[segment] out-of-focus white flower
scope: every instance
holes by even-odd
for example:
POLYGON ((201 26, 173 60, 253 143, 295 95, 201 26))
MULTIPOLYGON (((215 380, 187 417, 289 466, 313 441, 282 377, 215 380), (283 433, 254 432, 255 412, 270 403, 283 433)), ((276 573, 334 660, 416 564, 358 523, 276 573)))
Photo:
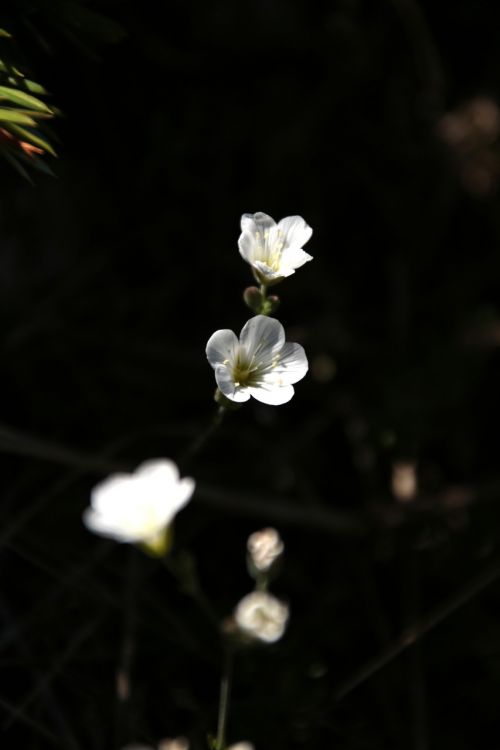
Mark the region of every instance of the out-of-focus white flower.
POLYGON ((284 633, 289 616, 289 607, 267 592, 259 591, 254 591, 243 598, 236 607, 234 615, 237 626, 248 636, 267 643, 273 643, 280 639, 284 633))
POLYGON ((250 535, 248 539, 247 546, 251 562, 257 571, 264 572, 268 570, 279 556, 283 553, 284 545, 279 534, 275 528, 266 528, 250 535))
POLYGON ((120 473, 114 474, 93 488, 91 495, 91 506, 84 512, 83 520, 88 529, 95 533, 121 542, 140 543, 154 554, 161 555, 166 551, 168 542, 168 528, 177 512, 187 504, 194 490, 195 482, 190 478, 180 479, 178 469, 174 462, 166 459, 157 459, 144 462, 132 474, 120 473))
POLYGON ((240 742, 238 743, 233 745, 227 748, 227 750, 255 750, 254 745, 248 742, 240 742))
POLYGON ((396 461, 392 467, 391 487, 394 495, 400 502, 407 502, 413 500, 417 493, 417 475, 415 462, 409 461, 396 461))
POLYGON ((243 402, 249 400, 251 396, 266 404, 277 405, 288 402, 294 395, 293 384, 304 377, 308 369, 308 362, 303 348, 300 344, 285 342, 284 328, 278 320, 261 315, 257 315, 249 320, 241 331, 239 340, 233 331, 226 329, 217 330, 207 342, 206 353, 209 362, 214 369, 217 385, 224 396, 233 402, 243 402))
POLYGON ((241 219, 241 234, 238 242, 240 254, 252 267, 255 276, 261 284, 272 285, 277 283, 313 258, 301 248, 311 238, 312 230, 301 216, 292 216, 281 219, 277 224, 271 217, 264 213, 259 212, 254 214, 244 214, 241 219))
POLYGON ((158 750, 189 750, 189 741, 184 737, 173 738, 175 739, 167 738, 161 741, 158 746, 158 750))

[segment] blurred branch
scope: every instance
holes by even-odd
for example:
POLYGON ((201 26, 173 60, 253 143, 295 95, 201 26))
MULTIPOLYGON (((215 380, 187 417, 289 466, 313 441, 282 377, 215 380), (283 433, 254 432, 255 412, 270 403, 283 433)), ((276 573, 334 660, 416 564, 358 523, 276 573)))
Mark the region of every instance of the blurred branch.
POLYGON ((374 658, 370 660, 357 671, 336 690, 335 698, 338 702, 365 682, 394 660, 409 647, 414 645, 425 635, 431 631, 500 577, 500 560, 497 560, 456 594, 450 597, 441 605, 437 607, 427 616, 404 631, 395 642, 374 658))

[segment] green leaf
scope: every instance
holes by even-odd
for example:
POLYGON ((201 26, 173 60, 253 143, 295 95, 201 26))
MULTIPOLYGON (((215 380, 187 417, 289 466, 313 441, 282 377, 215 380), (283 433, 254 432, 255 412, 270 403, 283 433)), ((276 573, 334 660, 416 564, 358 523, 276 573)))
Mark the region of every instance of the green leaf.
POLYGON ((35 120, 45 120, 53 118, 56 113, 55 109, 49 112, 45 112, 35 111, 31 109, 17 108, 12 108, 7 111, 13 111, 29 117, 35 120))
POLYGON ((36 126, 36 121, 31 117, 27 114, 21 111, 13 109, 0 108, 0 122, 10 122, 17 123, 23 125, 36 126))
POLYGON ((51 109, 43 102, 31 95, 19 90, 3 86, 0 86, 0 100, 7 100, 20 105, 36 110, 52 114, 51 109))
POLYGON ((9 38, 13 37, 12 36, 10 33, 5 30, 1 28, 0 29, 0 37, 9 38))
POLYGON ((47 95, 48 92, 42 85, 28 79, 23 79, 21 85, 25 88, 32 93, 42 95, 47 95))
POLYGON ((51 145, 47 140, 27 129, 14 124, 10 124, 8 130, 19 138, 41 148, 55 157, 58 156, 51 145))

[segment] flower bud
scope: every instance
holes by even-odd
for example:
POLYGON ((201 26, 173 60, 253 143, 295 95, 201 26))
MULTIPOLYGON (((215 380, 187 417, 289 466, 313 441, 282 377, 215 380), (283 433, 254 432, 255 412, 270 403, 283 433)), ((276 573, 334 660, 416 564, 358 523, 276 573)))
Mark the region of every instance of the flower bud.
POLYGON ((279 640, 284 633, 289 616, 289 607, 267 592, 259 591, 254 591, 242 599, 237 606, 234 613, 235 622, 242 633, 251 639, 268 643, 273 643, 279 640))
POLYGON ((267 297, 263 297, 260 312, 262 315, 269 316, 273 314, 279 306, 280 302, 280 298, 275 295, 271 295, 267 297))
POLYGON ((253 311, 257 314, 261 312, 263 300, 263 297, 259 289, 255 286, 250 286, 245 289, 243 295, 243 299, 246 305, 253 311))
POLYGON ((249 571, 252 577, 258 577, 259 573, 267 572, 284 551, 284 545, 279 534, 275 528, 265 528, 250 535, 247 542, 249 571))

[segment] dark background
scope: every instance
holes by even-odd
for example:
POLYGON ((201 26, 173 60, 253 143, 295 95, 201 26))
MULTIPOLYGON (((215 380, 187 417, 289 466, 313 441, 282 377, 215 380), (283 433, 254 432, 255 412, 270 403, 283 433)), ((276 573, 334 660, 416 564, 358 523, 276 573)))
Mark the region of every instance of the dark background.
POLYGON ((0 321, 1 341, 0 712, 2 748, 105 750, 135 740, 155 745, 163 736, 187 735, 196 750, 215 729, 222 655, 216 630, 167 570, 138 551, 93 537, 80 522, 91 488, 117 464, 135 465, 150 457, 180 458, 212 420, 214 379, 203 349, 216 328, 240 329, 250 315, 240 296, 253 277, 236 249, 241 213, 263 211, 276 218, 300 213, 315 230, 306 250, 315 258, 276 289, 283 301, 277 314, 291 340, 305 345, 311 370, 288 405, 274 408, 252 402, 228 418, 184 470, 196 478, 199 490, 176 521, 175 565, 196 564, 205 595, 221 620, 253 586, 244 566, 247 534, 268 524, 279 528, 287 551, 273 591, 291 604, 289 632, 277 645, 238 653, 229 723, 229 741, 248 739, 260 750, 289 748, 351 750, 497 747, 500 729, 499 526, 500 309, 499 176, 500 11, 494 2, 388 0, 161 2, 157 0, 88 3, 112 23, 71 24, 73 10, 61 18, 64 2, 6 2, 0 25, 11 29, 24 62, 47 88, 63 114, 51 127, 59 142, 54 179, 36 175, 32 187, 3 162, 0 166, 0 321), (351 687, 349 678, 424 621, 428 634, 351 687), (416 466, 419 495, 404 503, 390 490, 394 466, 403 461, 416 466), (116 701, 115 672, 132 642, 131 695, 124 705, 116 701))

